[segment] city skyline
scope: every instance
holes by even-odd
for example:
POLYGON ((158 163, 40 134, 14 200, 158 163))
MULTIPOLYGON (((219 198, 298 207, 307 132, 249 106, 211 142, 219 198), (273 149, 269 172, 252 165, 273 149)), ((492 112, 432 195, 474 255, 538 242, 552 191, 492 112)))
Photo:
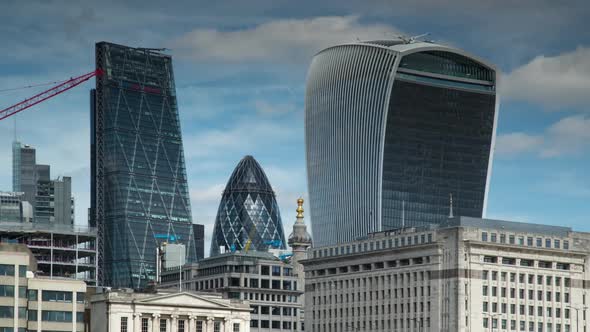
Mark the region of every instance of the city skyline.
MULTIPOLYGON (((341 4, 330 10, 323 6, 256 1, 247 7, 235 6, 219 17, 220 8, 212 4, 160 10, 148 2, 138 8, 107 2, 100 9, 90 6, 72 7, 60 2, 51 5, 7 3, 2 15, 7 23, 0 34, 12 51, 0 56, 0 68, 5 74, 0 80, 0 89, 64 79, 93 70, 93 44, 103 39, 132 46, 169 47, 174 58, 181 121, 186 139, 187 169, 194 222, 206 224, 207 251, 217 207, 228 174, 243 155, 252 154, 263 164, 276 190, 286 229, 290 229, 294 220, 293 201, 306 192, 303 135, 303 100, 306 71, 313 55, 324 47, 343 42, 401 34, 416 35, 430 30, 432 39, 464 49, 497 64, 504 74, 506 91, 500 105, 497 151, 491 181, 488 217, 569 225, 588 231, 584 223, 589 211, 586 202, 590 196, 590 177, 584 170, 589 161, 587 140, 590 124, 585 105, 589 100, 585 89, 590 81, 589 48, 590 38, 583 28, 589 8, 582 1, 565 5, 529 2, 515 8, 499 3, 492 7, 474 3, 443 7, 428 1, 421 2, 412 10, 378 1, 368 5, 341 4), (487 13, 476 21, 469 15, 470 11, 487 13), (123 18, 130 13, 137 14, 132 22, 123 18), (102 24, 107 16, 112 18, 109 25, 102 24), (274 31, 277 37, 269 37, 269 31, 274 31)), ((38 148, 40 160, 53 165, 54 174, 73 176, 73 195, 76 199, 76 223, 85 224, 89 199, 89 117, 87 109, 89 83, 16 116, 18 140, 38 148)), ((8 143, 0 146, 0 189, 11 189, 10 155, 13 120, 0 121, 0 139, 8 143)), ((32 94, 31 89, 1 94, 2 106, 13 104, 32 94)))

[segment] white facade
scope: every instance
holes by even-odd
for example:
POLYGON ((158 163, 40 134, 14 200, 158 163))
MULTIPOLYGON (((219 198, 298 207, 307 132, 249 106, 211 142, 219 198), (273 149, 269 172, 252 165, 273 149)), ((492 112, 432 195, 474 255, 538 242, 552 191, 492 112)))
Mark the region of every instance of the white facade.
POLYGON ((157 293, 108 292, 94 296, 91 300, 91 331, 98 332, 249 332, 250 310, 249 306, 239 301, 223 299, 220 296, 187 292, 177 293, 157 293))
POLYGON ((333 246, 312 249, 308 260, 304 261, 306 276, 306 326, 313 331, 517 331, 552 332, 587 331, 588 263, 590 256, 590 234, 573 232, 570 228, 470 218, 455 218, 439 228, 418 230, 412 229, 371 234, 367 239, 333 246))

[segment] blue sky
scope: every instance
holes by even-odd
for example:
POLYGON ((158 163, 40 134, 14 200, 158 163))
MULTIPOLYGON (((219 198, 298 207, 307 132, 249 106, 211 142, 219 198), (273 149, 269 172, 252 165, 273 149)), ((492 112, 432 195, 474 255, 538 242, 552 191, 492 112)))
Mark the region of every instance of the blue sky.
MULTIPOLYGON (((433 0, 397 1, 286 1, 282 0, 222 1, 169 1, 164 9, 160 1, 79 1, 3 1, 0 5, 0 41, 0 90, 25 85, 61 80, 92 71, 94 64, 94 43, 102 40, 142 47, 168 47, 173 58, 194 221, 206 224, 209 237, 222 190, 234 167, 245 154, 252 154, 263 166, 277 194, 286 231, 290 232, 295 215, 296 197, 306 196, 306 181, 303 126, 303 103, 306 72, 312 56, 323 47, 363 39, 392 38, 399 34, 414 35, 430 32, 430 39, 462 48, 497 64, 502 73, 499 123, 488 210, 488 217, 572 226, 589 232, 590 198, 589 152, 590 148, 590 25, 590 5, 585 1, 560 2, 539 0, 507 1, 437 1, 433 0)), ((20 141, 36 146, 38 162, 52 164, 52 176, 68 175, 73 177, 77 224, 85 224, 89 197, 89 90, 95 82, 89 82, 17 116, 17 134, 20 141)), ((11 190, 11 143, 13 135, 14 120, 0 121, 0 190, 11 190)), ((39 90, 0 92, 0 108, 11 105, 39 90)))

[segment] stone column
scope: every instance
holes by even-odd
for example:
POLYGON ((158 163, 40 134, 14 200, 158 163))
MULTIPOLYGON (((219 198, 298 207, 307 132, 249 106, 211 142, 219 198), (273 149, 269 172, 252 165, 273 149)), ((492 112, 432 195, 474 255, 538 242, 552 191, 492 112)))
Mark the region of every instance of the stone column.
POLYGON ((231 319, 226 317, 224 320, 223 324, 222 331, 228 332, 232 332, 231 327, 231 319))
POLYGON ((170 330, 169 332, 177 332, 178 329, 177 324, 178 315, 171 315, 171 319, 170 330))
POLYGON ((141 332, 141 313, 134 313, 133 331, 136 332, 141 332))
POLYGON ((152 332, 159 332, 160 320, 160 315, 158 314, 152 314, 152 332))
POLYGON ((207 326, 206 331, 209 332, 213 332, 214 330, 214 317, 209 316, 208 318, 207 316, 207 326))
POLYGON ((195 316, 191 315, 189 315, 188 318, 188 330, 185 330, 185 332, 194 332, 195 330, 194 322, 195 320, 195 316))

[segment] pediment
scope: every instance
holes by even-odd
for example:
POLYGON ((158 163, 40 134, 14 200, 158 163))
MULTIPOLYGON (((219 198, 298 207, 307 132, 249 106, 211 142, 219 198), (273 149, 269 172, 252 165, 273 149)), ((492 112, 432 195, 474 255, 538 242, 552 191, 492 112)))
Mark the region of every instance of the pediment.
POLYGON ((138 304, 155 305, 180 306, 186 307, 215 308, 226 309, 232 307, 220 301, 218 301, 207 297, 189 293, 176 293, 172 294, 158 294, 151 297, 137 300, 134 302, 138 304))

